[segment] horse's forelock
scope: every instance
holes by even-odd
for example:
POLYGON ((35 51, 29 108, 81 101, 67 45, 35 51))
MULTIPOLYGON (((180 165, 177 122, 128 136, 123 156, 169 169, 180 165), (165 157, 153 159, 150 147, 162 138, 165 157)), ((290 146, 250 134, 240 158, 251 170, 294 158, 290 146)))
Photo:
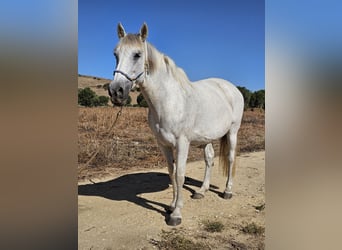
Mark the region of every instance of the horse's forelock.
POLYGON ((135 45, 142 46, 143 44, 143 42, 142 42, 140 37, 139 34, 128 34, 120 40, 120 44, 123 45, 131 45, 129 46, 135 45))

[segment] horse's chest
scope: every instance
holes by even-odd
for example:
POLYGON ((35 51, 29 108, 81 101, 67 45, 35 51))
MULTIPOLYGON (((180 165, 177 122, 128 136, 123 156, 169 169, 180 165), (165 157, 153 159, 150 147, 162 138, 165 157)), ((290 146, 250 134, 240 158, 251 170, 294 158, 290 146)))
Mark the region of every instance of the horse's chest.
POLYGON ((150 127, 157 139, 159 143, 160 143, 166 146, 176 146, 176 137, 171 128, 169 127, 162 126, 161 123, 157 122, 156 122, 152 119, 150 119, 149 123, 150 127))
POLYGON ((170 128, 160 126, 160 123, 154 123, 150 125, 153 131, 159 142, 165 145, 170 146, 175 146, 176 144, 176 137, 175 135, 170 128))

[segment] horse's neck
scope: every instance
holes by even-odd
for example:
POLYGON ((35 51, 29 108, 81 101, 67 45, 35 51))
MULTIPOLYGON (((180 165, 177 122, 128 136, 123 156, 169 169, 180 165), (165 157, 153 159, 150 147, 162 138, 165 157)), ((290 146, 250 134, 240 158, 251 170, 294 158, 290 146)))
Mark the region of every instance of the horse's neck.
POLYGON ((145 82, 141 89, 143 94, 145 98, 148 103, 149 107, 159 113, 166 109, 171 104, 169 103, 174 103, 180 105, 184 102, 185 97, 184 92, 181 88, 180 84, 176 82, 170 77, 165 77, 165 75, 160 72, 155 72, 155 73, 146 77, 145 82))
POLYGON ((164 110, 170 108, 170 104, 175 105, 185 105, 186 99, 189 92, 188 91, 190 85, 186 83, 181 83, 176 79, 172 73, 168 71, 164 61, 163 55, 157 51, 153 51, 154 54, 149 56, 153 57, 154 62, 153 63, 155 68, 153 72, 146 77, 143 86, 141 87, 143 95, 148 103, 149 107, 157 112, 158 114, 164 110))

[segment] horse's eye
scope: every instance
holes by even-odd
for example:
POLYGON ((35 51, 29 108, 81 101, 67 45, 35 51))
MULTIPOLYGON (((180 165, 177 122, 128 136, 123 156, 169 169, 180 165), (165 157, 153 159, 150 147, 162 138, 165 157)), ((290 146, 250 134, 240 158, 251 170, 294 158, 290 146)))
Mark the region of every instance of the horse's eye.
POLYGON ((136 60, 140 58, 141 56, 141 52, 136 53, 134 55, 134 59, 136 60))

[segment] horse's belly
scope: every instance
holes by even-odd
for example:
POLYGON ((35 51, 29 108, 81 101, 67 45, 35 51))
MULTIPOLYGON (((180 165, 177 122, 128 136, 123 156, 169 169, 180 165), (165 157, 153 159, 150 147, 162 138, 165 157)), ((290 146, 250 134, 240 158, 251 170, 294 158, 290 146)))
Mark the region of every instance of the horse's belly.
POLYGON ((207 111, 202 115, 198 115, 195 120, 194 124, 192 128, 189 132, 191 141, 198 142, 202 142, 204 143, 219 139, 225 135, 226 135, 230 128, 232 123, 232 116, 230 110, 223 107, 216 112, 212 111, 211 112, 207 111))
POLYGON ((219 139, 225 135, 226 135, 229 129, 230 128, 226 128, 222 129, 222 128, 220 129, 215 131, 201 130, 194 129, 189 137, 190 141, 194 142, 195 143, 204 144, 212 142, 214 140, 219 139))

